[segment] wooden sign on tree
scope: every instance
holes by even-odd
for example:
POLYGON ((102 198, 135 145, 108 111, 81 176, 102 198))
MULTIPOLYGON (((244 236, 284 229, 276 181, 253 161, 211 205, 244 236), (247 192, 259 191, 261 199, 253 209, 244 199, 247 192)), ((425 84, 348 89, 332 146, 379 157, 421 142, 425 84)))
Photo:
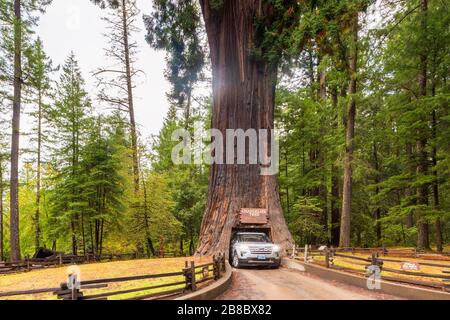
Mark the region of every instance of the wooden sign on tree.
POLYGON ((267 224, 268 222, 268 218, 267 209, 261 208, 242 208, 240 211, 239 218, 240 224, 267 224))

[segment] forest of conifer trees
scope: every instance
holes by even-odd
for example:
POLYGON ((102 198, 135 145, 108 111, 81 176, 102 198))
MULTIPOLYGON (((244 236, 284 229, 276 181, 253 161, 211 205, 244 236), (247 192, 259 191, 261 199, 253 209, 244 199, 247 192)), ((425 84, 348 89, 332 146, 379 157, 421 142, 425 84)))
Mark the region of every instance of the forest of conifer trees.
MULTIPOLYGON (((46 44, 36 29, 53 0, 0 0, 0 261, 15 260, 31 256, 41 247, 76 255, 135 252, 152 257, 164 250, 183 254, 208 253, 222 245, 213 233, 224 226, 207 226, 221 214, 229 214, 238 198, 242 206, 255 200, 245 194, 252 170, 247 168, 233 181, 227 167, 172 163, 172 149, 180 141, 173 141, 172 133, 179 128, 194 132, 194 123, 199 122, 206 128, 238 125, 233 116, 245 116, 247 106, 255 107, 251 112, 266 112, 280 133, 280 164, 278 176, 267 182, 273 193, 260 198, 269 202, 268 207, 283 216, 295 244, 325 244, 344 247, 414 247, 441 252, 447 249, 450 241, 450 6, 446 0, 337 0, 299 1, 265 0, 242 2, 231 0, 147 0, 141 9, 135 0, 81 0, 100 7, 107 30, 90 30, 103 34, 108 44, 104 49, 105 63, 92 70, 96 90, 89 90, 74 48, 60 48, 66 52, 66 61, 55 61, 46 52, 46 44), (140 76, 153 77, 137 67, 139 47, 136 41, 139 28, 145 28, 147 47, 165 52, 165 77, 171 87, 166 94, 169 108, 157 135, 146 136, 140 129, 148 124, 136 116, 136 91, 140 76), (238 27, 229 21, 234 11, 242 22, 238 27), (228 177, 227 185, 221 185, 218 177, 228 177), (246 86, 232 82, 239 77, 246 86), (223 89, 222 83, 232 84, 231 88, 223 89)), ((259 118, 249 112, 248 129, 259 118)), ((146 108, 156 108, 150 100, 146 108)), ((281 229, 279 237, 287 237, 281 229)))

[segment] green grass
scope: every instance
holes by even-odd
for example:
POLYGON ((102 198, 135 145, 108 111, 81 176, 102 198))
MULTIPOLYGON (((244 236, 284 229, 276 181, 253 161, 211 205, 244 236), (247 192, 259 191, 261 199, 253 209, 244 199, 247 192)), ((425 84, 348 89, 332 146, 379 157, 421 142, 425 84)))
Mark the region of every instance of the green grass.
MULTIPOLYGON (((412 272, 420 273, 439 274, 444 275, 441 270, 450 270, 450 261, 417 259, 416 258, 402 257, 395 257, 393 254, 388 256, 380 256, 387 258, 395 259, 412 262, 425 263, 433 263, 449 265, 449 268, 426 266, 420 265, 420 271, 414 271, 412 272)), ((343 257, 336 257, 334 259, 334 265, 341 267, 355 269, 355 271, 365 272, 365 268, 364 264, 369 264, 369 262, 365 263, 366 262, 343 257)), ((411 275, 407 275, 384 271, 382 270, 381 275, 393 277, 417 280, 443 284, 442 279, 411 275)), ((383 267, 402 271, 400 262, 384 262, 383 267)), ((369 258, 371 253, 357 253, 353 254, 350 252, 345 252, 344 254, 358 257, 369 258)), ((314 257, 314 261, 324 265, 324 257, 314 257)))
MULTIPOLYGON (((82 281, 104 278, 111 278, 164 273, 177 272, 181 271, 184 267, 186 260, 195 260, 197 265, 212 261, 210 257, 197 257, 193 258, 175 258, 120 261, 79 265, 82 281)), ((60 284, 67 281, 67 275, 70 267, 66 267, 52 268, 8 275, 0 275, 0 292, 8 292, 12 291, 59 287, 60 284)), ((184 279, 181 275, 176 277, 140 280, 108 284, 108 288, 83 290, 84 296, 93 294, 153 286, 181 281, 184 279)), ((171 287, 161 288, 131 293, 108 297, 109 300, 130 298, 146 294, 170 290, 183 287, 182 285, 177 287, 171 287)), ((41 300, 53 300, 57 298, 51 293, 38 294, 1 298, 0 299, 41 300)))

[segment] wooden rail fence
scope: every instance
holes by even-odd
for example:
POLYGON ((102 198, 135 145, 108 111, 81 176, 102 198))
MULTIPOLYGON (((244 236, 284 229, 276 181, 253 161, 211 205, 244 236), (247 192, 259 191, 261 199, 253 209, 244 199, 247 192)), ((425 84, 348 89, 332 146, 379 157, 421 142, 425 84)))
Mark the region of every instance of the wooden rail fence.
POLYGON ((106 300, 110 297, 135 293, 139 294, 126 298, 122 298, 125 300, 168 299, 198 290, 200 286, 205 285, 210 282, 220 279, 225 271, 225 254, 220 254, 213 257, 213 262, 196 265, 194 261, 186 261, 183 269, 177 272, 165 273, 102 279, 98 279, 83 281, 79 281, 76 274, 69 274, 67 282, 62 283, 58 288, 45 288, 7 292, 0 292, 0 298, 49 293, 55 294, 58 299, 67 300, 106 300), (136 288, 123 289, 94 293, 90 293, 89 290, 108 288, 108 285, 114 283, 124 283, 132 281, 148 280, 150 279, 169 279, 170 282, 152 285, 143 285, 136 288))
MULTIPOLYGON (((78 264, 102 262, 120 260, 147 259, 148 257, 141 256, 136 253, 132 253, 116 254, 113 253, 109 254, 98 255, 88 254, 83 256, 65 255, 56 255, 53 257, 42 259, 26 259, 16 262, 4 262, 0 261, 0 274, 23 272, 52 267, 56 267, 71 264, 78 264)), ((149 258, 160 258, 181 257, 181 254, 175 252, 171 253, 166 253, 161 256, 153 256, 149 258)))
MULTIPOLYGON (((292 258, 308 263, 314 263, 314 257, 320 257, 325 267, 349 272, 366 276, 370 276, 373 269, 368 267, 374 266, 378 267, 381 272, 381 279, 438 289, 446 292, 450 292, 450 262, 444 263, 449 260, 437 258, 434 262, 422 261, 419 262, 388 257, 380 257, 381 254, 395 256, 397 250, 384 250, 380 251, 374 248, 335 248, 323 247, 319 249, 312 249, 310 245, 303 248, 294 248, 288 251, 292 258), (441 268, 441 273, 422 272, 416 271, 402 270, 385 267, 385 262, 391 263, 408 264, 438 268, 441 268), (350 261, 352 265, 361 266, 365 267, 366 272, 359 269, 346 266, 340 266, 336 264, 336 258, 341 258, 344 263, 346 259, 350 261), (390 274, 397 274, 425 278, 430 279, 426 281, 414 279, 407 277, 397 277, 390 274), (370 254, 369 258, 355 255, 355 254, 370 254), (388 275, 383 273, 389 273, 388 275)), ((431 260, 430 256, 424 259, 421 254, 415 253, 410 257, 416 259, 431 260)), ((401 258, 407 255, 400 255, 401 258)))

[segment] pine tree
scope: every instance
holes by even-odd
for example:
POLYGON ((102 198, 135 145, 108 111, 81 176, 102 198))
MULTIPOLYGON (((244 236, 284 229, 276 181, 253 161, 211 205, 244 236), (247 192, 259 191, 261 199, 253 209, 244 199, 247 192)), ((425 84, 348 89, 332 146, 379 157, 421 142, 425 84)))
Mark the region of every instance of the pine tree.
POLYGON ((84 87, 84 81, 75 56, 71 53, 64 64, 56 92, 56 102, 52 110, 51 123, 55 126, 59 142, 54 149, 54 156, 58 173, 56 177, 57 182, 52 192, 52 201, 51 211, 56 221, 60 221, 57 226, 63 230, 70 230, 72 245, 72 253, 76 255, 79 249, 80 238, 84 238, 85 232, 82 216, 86 205, 82 198, 82 176, 80 172, 80 154, 87 129, 90 124, 88 117, 91 109, 91 105, 84 87))
POLYGON ((44 12, 46 7, 51 3, 51 0, 17 0, 11 1, 7 0, 2 2, 1 7, 2 33, 4 42, 2 48, 8 52, 8 56, 11 73, 7 76, 13 79, 13 99, 12 108, 13 112, 12 121, 11 149, 10 190, 10 232, 11 260, 15 261, 20 260, 21 255, 20 248, 19 221, 19 201, 18 197, 19 185, 19 151, 20 129, 20 119, 22 104, 22 88, 24 80, 23 75, 23 53, 26 48, 33 25, 34 27, 38 19, 33 15, 37 12, 44 12))
POLYGON ((134 0, 119 0, 117 5, 110 9, 107 17, 103 18, 107 25, 109 32, 105 34, 110 47, 105 50, 106 56, 115 62, 112 66, 104 67, 97 70, 94 74, 98 79, 98 83, 101 88, 98 98, 128 115, 133 162, 134 185, 136 194, 139 190, 138 139, 138 133, 135 115, 135 111, 133 91, 135 87, 136 78, 141 71, 135 68, 137 48, 137 43, 131 37, 140 30, 136 26, 136 20, 139 15, 139 11, 134 0))
POLYGON ((101 255, 103 251, 103 246, 104 240, 109 231, 120 230, 123 220, 123 213, 125 210, 125 204, 124 193, 126 180, 120 173, 123 166, 120 155, 124 138, 123 131, 110 125, 111 119, 99 117, 90 130, 89 137, 81 152, 81 156, 80 173, 82 177, 82 201, 86 203, 86 208, 82 211, 81 220, 81 224, 87 224, 88 237, 83 234, 83 248, 86 253, 86 243, 89 243, 89 253, 90 252, 101 255), (87 241, 87 237, 91 238, 89 242, 87 241))
POLYGON ((205 54, 202 44, 201 34, 203 30, 200 22, 201 18, 198 6, 195 2, 189 1, 180 1, 176 3, 171 1, 163 0, 153 1, 154 12, 150 15, 144 15, 144 21, 147 31, 146 41, 154 48, 167 51, 167 60, 166 77, 172 85, 172 89, 168 96, 170 103, 183 111, 184 115, 185 128, 190 125, 190 119, 192 111, 193 90, 196 83, 200 80, 205 62, 205 54))
POLYGON ((35 236, 35 248, 39 249, 41 240, 40 210, 41 204, 41 182, 42 170, 43 146, 48 140, 47 136, 48 132, 45 127, 45 123, 49 118, 49 107, 45 100, 50 94, 51 87, 50 74, 54 71, 51 60, 47 57, 43 49, 42 41, 38 38, 28 52, 26 52, 28 60, 27 68, 25 72, 27 75, 32 103, 35 104, 35 109, 31 114, 34 118, 36 122, 36 126, 33 131, 33 140, 36 144, 36 211, 34 216, 35 236))

